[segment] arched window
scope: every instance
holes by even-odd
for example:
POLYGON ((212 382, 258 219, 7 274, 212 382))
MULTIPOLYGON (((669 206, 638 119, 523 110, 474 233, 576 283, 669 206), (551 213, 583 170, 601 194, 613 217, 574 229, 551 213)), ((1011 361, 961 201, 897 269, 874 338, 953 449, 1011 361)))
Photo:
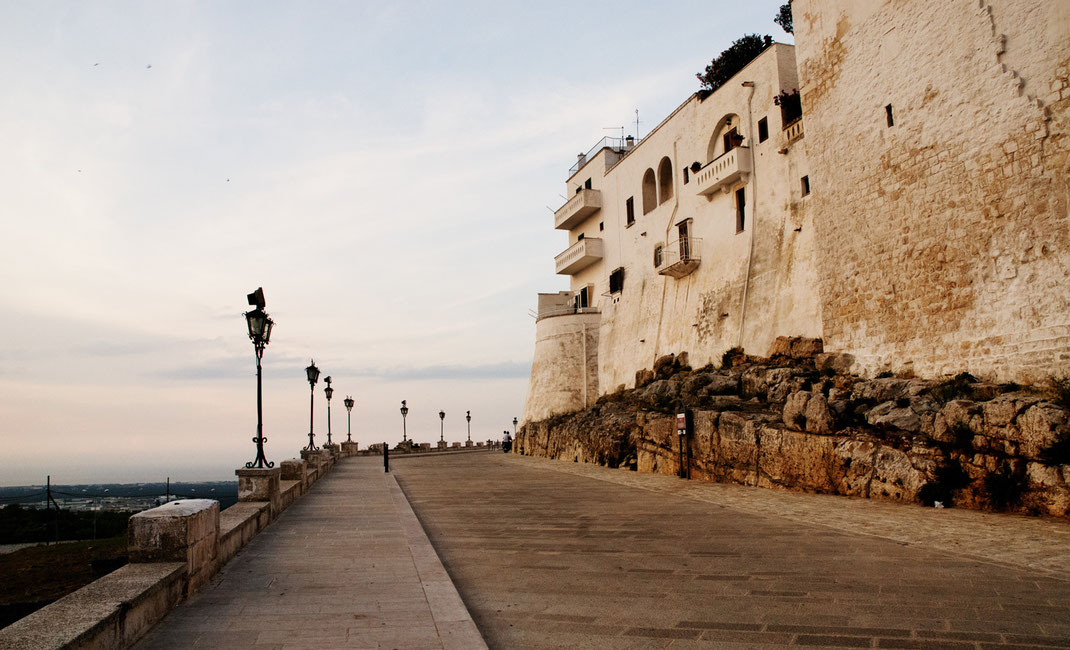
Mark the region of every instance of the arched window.
POLYGON ((642 186, 643 202, 643 214, 646 214, 653 210, 657 207, 657 193, 655 173, 653 170, 648 168, 644 174, 642 186))
POLYGON ((672 164, 668 157, 664 157, 661 161, 659 165, 658 175, 659 179, 659 204, 664 202, 672 198, 673 194, 672 164))
POLYGON ((723 117, 718 123, 709 141, 707 151, 707 164, 728 151, 742 145, 742 138, 740 134, 741 121, 738 115, 730 114, 723 117))

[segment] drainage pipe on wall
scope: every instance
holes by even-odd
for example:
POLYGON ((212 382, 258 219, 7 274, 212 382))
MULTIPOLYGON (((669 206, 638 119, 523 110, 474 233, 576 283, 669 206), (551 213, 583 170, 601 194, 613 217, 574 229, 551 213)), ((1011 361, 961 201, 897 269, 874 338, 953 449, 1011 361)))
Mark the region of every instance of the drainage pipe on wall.
POLYGON ((748 148, 750 153, 751 161, 750 183, 752 199, 754 206, 752 210, 749 244, 744 283, 742 291, 740 321, 739 331, 737 341, 737 347, 743 348, 743 338, 748 289, 751 271, 754 243, 754 237, 757 221, 756 215, 757 197, 757 178, 755 162, 755 144, 753 138, 752 100, 755 88, 754 81, 744 81, 741 85, 750 89, 747 100, 747 112, 748 116, 747 133, 748 148))

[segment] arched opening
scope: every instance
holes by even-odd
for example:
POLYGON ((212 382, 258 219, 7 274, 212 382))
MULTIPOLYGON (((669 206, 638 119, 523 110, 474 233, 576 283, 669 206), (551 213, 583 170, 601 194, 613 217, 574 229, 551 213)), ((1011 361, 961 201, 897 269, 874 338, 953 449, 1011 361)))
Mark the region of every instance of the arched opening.
POLYGON ((657 193, 655 173, 653 170, 648 168, 645 172, 642 185, 643 205, 643 213, 646 214, 653 210, 657 207, 657 193))
POLYGON ((659 164, 658 176, 659 184, 659 204, 664 202, 672 198, 673 194, 672 164, 668 157, 664 157, 659 164))
POLYGON ((708 144, 706 164, 707 164, 732 149, 742 145, 743 139, 740 131, 741 121, 738 115, 730 114, 723 117, 719 122, 712 135, 708 144))

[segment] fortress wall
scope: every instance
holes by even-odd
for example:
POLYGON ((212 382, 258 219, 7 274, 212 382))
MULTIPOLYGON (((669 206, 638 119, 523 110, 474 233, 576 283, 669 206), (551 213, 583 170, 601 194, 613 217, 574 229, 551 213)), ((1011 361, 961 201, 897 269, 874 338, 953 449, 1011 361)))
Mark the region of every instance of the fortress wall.
POLYGON ((912 368, 920 374, 933 375, 964 370, 999 380, 1031 381, 1070 372, 1070 174, 1067 106, 1070 99, 1070 4, 1045 0, 959 0, 952 2, 889 0, 860 3, 847 0, 796 0, 793 5, 809 164, 815 189, 810 208, 815 224, 825 349, 853 353, 864 370, 912 368), (894 126, 887 126, 885 105, 892 105, 894 126))
POLYGON ((789 145, 782 129, 780 110, 772 100, 781 91, 798 87, 791 46, 776 44, 705 101, 692 97, 602 178, 593 178, 594 187, 603 191, 603 210, 592 218, 594 229, 584 225, 590 237, 602 220, 606 259, 577 277, 573 288, 594 280, 598 295, 607 291, 608 274, 617 266, 626 269, 623 293, 598 296, 601 313, 599 386, 606 393, 620 385, 633 386, 635 371, 650 366, 658 356, 687 350, 693 367, 718 361, 725 350, 740 344, 741 318, 743 322, 743 347, 764 354, 778 335, 820 336, 820 310, 813 263, 813 230, 809 223, 809 197, 802 198, 800 180, 807 172, 804 139, 789 145), (694 162, 708 163, 710 143, 725 117, 732 115, 754 154, 754 172, 749 178, 709 197, 699 195, 693 174, 685 185, 682 171, 694 162), (654 246, 677 240, 677 223, 690 217, 692 237, 701 238, 701 264, 692 273, 679 279, 658 274, 653 264, 654 246), (665 155, 673 162, 674 196, 647 214, 642 213, 642 178, 647 168, 656 170, 665 155), (741 187, 747 192, 746 227, 737 233, 734 192, 741 187), (628 196, 636 201, 636 223, 627 227, 624 206, 628 196), (769 139, 759 144, 756 122, 764 117, 769 123, 769 139), (743 315, 743 291, 750 265, 745 319, 743 315), (742 80, 755 83, 748 113, 749 89, 741 85, 742 80))
POLYGON ((545 419, 555 414, 579 410, 593 403, 599 394, 597 368, 598 357, 599 313, 551 316, 539 319, 536 324, 536 341, 527 397, 522 415, 522 422, 545 419))

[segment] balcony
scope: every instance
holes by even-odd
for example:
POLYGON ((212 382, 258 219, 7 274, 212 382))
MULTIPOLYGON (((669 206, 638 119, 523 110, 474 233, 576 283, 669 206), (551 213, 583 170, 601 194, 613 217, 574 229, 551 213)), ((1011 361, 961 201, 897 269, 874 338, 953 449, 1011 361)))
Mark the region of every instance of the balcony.
POLYGON ((585 219, 601 209, 602 204, 600 190, 582 189, 554 213, 555 229, 568 230, 578 225, 585 219))
POLYGON ((784 128, 785 135, 787 136, 787 140, 789 144, 793 143, 802 138, 804 134, 803 129, 803 121, 801 117, 799 117, 784 128))
POLYGON ((736 147, 718 157, 694 174, 698 195, 712 196, 719 188, 726 193, 730 191, 732 184, 740 180, 744 180, 751 171, 751 159, 749 147, 736 147))
POLYGON ((603 240, 595 238, 586 238, 580 240, 555 257, 556 273, 564 275, 574 275, 603 258, 603 240))
POLYGON ((691 237, 671 242, 664 247, 662 251, 661 263, 657 268, 657 272, 662 275, 666 275, 676 278, 681 278, 691 273, 699 266, 701 259, 701 238, 691 237))

